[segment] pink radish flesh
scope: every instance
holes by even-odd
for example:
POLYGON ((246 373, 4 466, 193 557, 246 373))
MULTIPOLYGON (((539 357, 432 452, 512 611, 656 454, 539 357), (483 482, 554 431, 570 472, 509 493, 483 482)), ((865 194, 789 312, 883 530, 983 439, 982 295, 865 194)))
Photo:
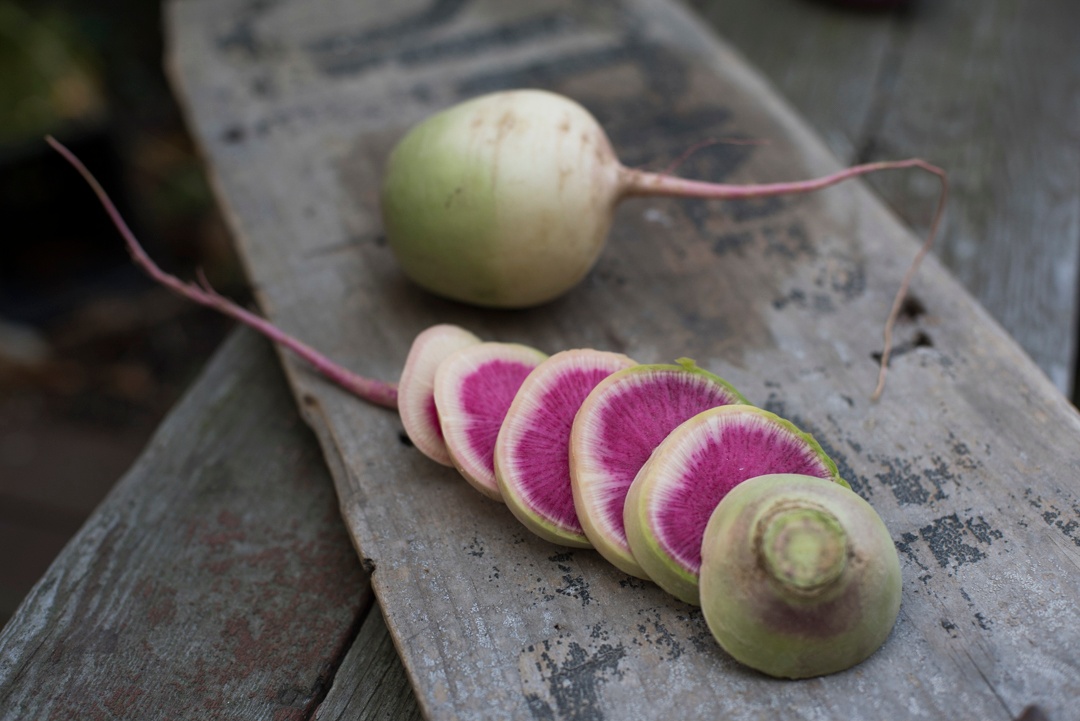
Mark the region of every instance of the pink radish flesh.
POLYGON ((613 372, 636 365, 634 361, 622 354, 590 350, 571 350, 556 354, 535 369, 522 386, 506 416, 495 450, 496 472, 503 497, 511 511, 532 531, 551 542, 578 547, 590 547, 575 511, 570 478, 569 444, 573 420, 583 401, 594 387, 613 372))
POLYGON ((492 361, 479 369, 464 380, 462 392, 465 410, 473 419, 468 428, 467 436, 470 449, 476 455, 487 459, 485 466, 494 474, 493 454, 497 437, 507 410, 514 396, 532 369, 527 364, 504 361, 492 361))
POLYGON ((634 481, 628 494, 623 514, 633 555, 653 581, 682 600, 698 605, 698 581, 703 534, 713 510, 729 491, 739 483, 761 475, 784 473, 814 476, 843 484, 835 465, 812 437, 798 430, 794 425, 764 410, 748 406, 731 405, 704 411, 678 427, 658 448, 634 481))
POLYGON ((576 511, 589 539, 601 554, 624 572, 643 578, 646 573, 633 558, 626 536, 623 514, 626 495, 633 480, 658 445, 680 424, 699 413, 713 407, 747 402, 736 390, 720 378, 697 367, 688 359, 680 359, 680 365, 647 365, 623 370, 608 377, 589 395, 576 417, 571 438, 571 473, 576 511))
POLYGON ((497 343, 481 343, 455 352, 440 365, 435 378, 435 401, 446 444, 454 465, 469 483, 486 495, 497 500, 501 499, 494 468, 494 447, 504 418, 519 388, 531 371, 548 357, 539 351, 522 345, 497 343))
POLYGON ((752 427, 735 424, 723 430, 722 436, 707 438, 705 443, 695 451, 691 463, 671 486, 655 516, 664 545, 674 557, 695 573, 700 570, 702 537, 709 518, 718 503, 737 484, 750 478, 780 472, 826 478, 830 476, 829 470, 818 456, 800 440, 778 428, 766 426, 752 427), (701 483, 701 479, 711 479, 713 483, 701 483))

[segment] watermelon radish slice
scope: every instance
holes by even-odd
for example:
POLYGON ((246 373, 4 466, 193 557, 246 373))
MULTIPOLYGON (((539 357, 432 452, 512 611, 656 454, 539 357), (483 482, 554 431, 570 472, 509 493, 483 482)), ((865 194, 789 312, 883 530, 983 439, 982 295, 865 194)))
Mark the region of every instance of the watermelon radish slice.
POLYGON ((519 388, 531 371, 547 358, 546 354, 524 345, 486 342, 464 348, 453 353, 440 364, 435 374, 434 395, 438 416, 449 454, 454 465, 470 484, 489 497, 501 500, 494 468, 494 447, 504 418, 519 388))
POLYGON ((586 548, 591 547, 575 512, 570 477, 569 442, 574 418, 583 401, 598 383, 616 371, 636 365, 635 361, 622 354, 593 350, 577 349, 557 353, 536 368, 523 383, 506 416, 495 446, 495 470, 503 498, 514 515, 527 527, 542 538, 561 545, 586 548))
POLYGON ((659 446, 631 485, 624 509, 624 520, 632 555, 655 583, 686 603, 700 605, 698 583, 704 530, 714 509, 730 490, 743 481, 762 475, 782 473, 809 475, 848 486, 839 476, 837 468, 814 439, 789 422, 759 408, 743 405, 730 405, 706 410, 677 427, 659 446))
POLYGON ((626 495, 632 482, 652 453, 675 428, 698 413, 717 406, 747 403, 746 399, 723 379, 700 368, 691 359, 679 358, 676 365, 643 365, 619 371, 605 379, 589 394, 576 416, 571 435, 570 470, 575 509, 586 536, 601 555, 623 572, 643 579, 648 576, 632 555, 626 536, 623 514, 626 495))
POLYGON ((480 338, 456 325, 441 324, 424 329, 414 340, 407 357, 398 386, 398 410, 406 433, 416 448, 427 457, 445 466, 453 464, 443 436, 434 400, 434 379, 438 367, 444 359, 457 350, 481 343, 480 338))

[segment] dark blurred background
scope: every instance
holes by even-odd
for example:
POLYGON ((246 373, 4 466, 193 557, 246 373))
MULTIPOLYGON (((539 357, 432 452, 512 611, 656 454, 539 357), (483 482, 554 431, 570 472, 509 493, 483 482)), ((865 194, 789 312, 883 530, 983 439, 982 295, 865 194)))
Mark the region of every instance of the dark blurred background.
POLYGON ((163 74, 159 3, 133 0, 0 0, 0 301, 0 627, 6 621, 54 557, 134 460, 156 427, 231 327, 230 322, 153 286, 129 261, 120 238, 81 179, 43 142, 50 133, 74 150, 101 180, 153 257, 164 267, 187 278, 200 265, 218 290, 247 302, 243 279, 190 138, 163 74))

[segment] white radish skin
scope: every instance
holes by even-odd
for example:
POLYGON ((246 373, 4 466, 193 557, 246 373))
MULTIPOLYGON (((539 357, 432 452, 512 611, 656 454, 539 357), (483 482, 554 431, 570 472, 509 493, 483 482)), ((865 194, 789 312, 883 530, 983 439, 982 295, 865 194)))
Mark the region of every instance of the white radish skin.
POLYGON ((943 171, 919 159, 863 164, 814 180, 767 184, 716 184, 624 167, 618 160, 602 127, 584 107, 564 96, 545 91, 526 89, 493 93, 466 101, 436 114, 414 127, 395 147, 387 164, 381 196, 382 212, 389 244, 406 274, 422 286, 440 295, 481 306, 520 308, 551 301, 577 284, 594 264, 604 244, 617 203, 630 196, 661 196, 732 200, 811 192, 859 175, 882 170, 917 167, 939 175, 943 171))
POLYGON ((514 308, 532 307, 563 295, 586 275, 601 253, 618 202, 631 196, 658 196, 732 200, 812 192, 857 176, 890 169, 917 168, 936 175, 943 185, 940 200, 927 240, 902 283, 885 326, 885 344, 875 399, 880 395, 891 346, 891 330, 914 271, 932 243, 944 206, 948 188, 943 170, 921 159, 885 161, 855 166, 811 180, 763 184, 716 184, 627 168, 619 162, 602 127, 580 104, 551 92, 526 89, 494 93, 469 100, 434 115, 411 129, 393 150, 387 164, 381 194, 382 214, 389 244, 407 276, 435 294, 480 306, 514 308))
POLYGON ((437 368, 434 384, 435 402, 446 445, 453 464, 469 484, 491 499, 502 501, 494 470, 494 446, 500 427, 518 389, 530 371, 547 359, 547 354, 521 344, 485 342, 458 350, 446 358, 437 368), (492 371, 492 365, 513 371, 513 380, 507 380, 507 374, 492 371))
POLYGON ((446 446, 437 415, 434 399, 434 380, 439 364, 457 350, 481 343, 481 339, 472 333, 458 326, 447 324, 440 324, 424 329, 413 341, 398 384, 398 409, 405 431, 416 448, 427 457, 443 466, 453 466, 452 460, 446 446))
POLYGON ((408 277, 436 294, 481 306, 517 308, 538 305, 561 295, 582 279, 594 263, 603 247, 618 196, 621 168, 602 129, 584 107, 552 93, 530 90, 498 93, 468 101, 433 116, 416 126, 395 148, 387 165, 381 197, 383 217, 390 246, 408 277))

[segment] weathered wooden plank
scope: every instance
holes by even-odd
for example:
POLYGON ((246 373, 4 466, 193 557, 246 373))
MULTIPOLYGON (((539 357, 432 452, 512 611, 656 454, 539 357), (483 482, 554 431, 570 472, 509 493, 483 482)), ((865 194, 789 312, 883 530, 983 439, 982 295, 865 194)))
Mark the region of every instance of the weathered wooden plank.
POLYGON ((500 2, 264 2, 187 0, 170 4, 171 68, 212 170, 263 308, 275 321, 349 365, 378 377, 394 379, 414 333, 434 322, 459 322, 486 337, 526 342, 546 350, 588 346, 619 350, 645 362, 687 355, 728 377, 752 400, 787 415, 819 437, 852 483, 884 515, 904 558, 905 586, 900 622, 883 650, 852 671, 801 683, 778 683, 739 668, 712 643, 699 613, 648 585, 618 574, 594 553, 561 549, 531 537, 500 507, 398 441, 402 429, 393 414, 359 404, 286 359, 290 380, 331 466, 345 515, 428 718, 640 718, 644 717, 727 718, 1013 718, 1032 703, 1058 718, 1080 692, 1078 608, 1080 551, 1076 412, 1012 341, 936 262, 928 262, 914 288, 918 310, 904 319, 887 396, 870 404, 881 324, 916 242, 861 185, 850 185, 813 197, 749 204, 635 200, 619 210, 610 247, 586 282, 561 301, 521 313, 477 311, 430 297, 403 280, 381 238, 375 189, 387 149, 409 124, 461 97, 502 87, 540 85, 575 96, 597 113, 627 164, 664 163, 700 138, 739 135, 771 140, 767 146, 719 145, 699 153, 684 170, 711 179, 768 180, 814 175, 837 167, 821 143, 748 67, 674 6, 661 0, 500 2))
POLYGON ((189 394, 162 426, 145 452, 60 555, 0 635, 0 719, 295 719, 308 718, 324 695, 373 597, 336 509, 336 498, 318 447, 301 422, 266 343, 245 330, 224 347, 189 394))
POLYGON ((422 717, 414 695, 383 619, 376 607, 366 618, 352 647, 334 676, 333 686, 314 714, 316 721, 352 721, 372 719, 384 720, 419 721, 422 717))
MULTIPOLYGON (((824 2, 732 0, 691 0, 690 4, 757 67, 761 69, 846 163, 912 155, 924 156, 951 170, 954 184, 948 222, 937 252, 949 269, 1002 324, 1064 393, 1075 392, 1077 330, 1080 326, 1080 164, 1080 47, 1076 41, 1080 8, 1069 0, 1051 0, 1028 7, 1009 0, 914 2, 903 13, 856 13, 824 2)), ((902 217, 925 226, 934 189, 911 176, 874 177, 870 182, 902 217)))

